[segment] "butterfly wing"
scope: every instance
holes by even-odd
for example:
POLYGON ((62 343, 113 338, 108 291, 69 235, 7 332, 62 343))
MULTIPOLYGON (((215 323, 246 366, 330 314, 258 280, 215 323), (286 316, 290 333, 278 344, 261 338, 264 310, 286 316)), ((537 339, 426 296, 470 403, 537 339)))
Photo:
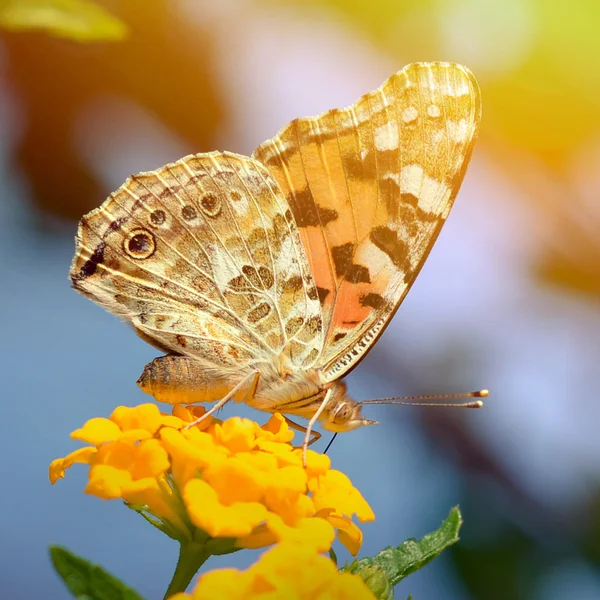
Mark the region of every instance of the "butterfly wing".
POLYGON ((364 96, 348 108, 331 110, 317 117, 296 119, 254 151, 253 156, 267 167, 285 194, 299 228, 322 305, 326 340, 317 364, 326 382, 338 379, 359 363, 392 317, 420 270, 448 215, 463 178, 477 132, 481 113, 479 88, 472 74, 460 65, 445 63, 415 63, 390 77, 380 88, 364 96))
POLYGON ((301 368, 312 362, 323 344, 320 323, 321 309, 295 222, 276 183, 264 167, 250 158, 232 154, 212 153, 187 157, 154 171, 133 176, 102 205, 81 220, 76 240, 77 248, 70 275, 74 288, 132 324, 143 339, 167 351, 192 357, 214 372, 240 372, 263 361, 271 361, 285 348, 294 368, 301 368))

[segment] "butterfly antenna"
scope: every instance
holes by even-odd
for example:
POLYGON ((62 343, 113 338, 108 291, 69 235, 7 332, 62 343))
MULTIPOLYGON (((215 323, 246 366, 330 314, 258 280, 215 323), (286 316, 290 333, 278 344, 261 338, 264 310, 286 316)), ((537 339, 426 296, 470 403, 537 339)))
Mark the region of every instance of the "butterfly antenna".
POLYGON ((460 403, 438 402, 441 400, 467 398, 486 398, 490 392, 486 389, 476 391, 467 393, 417 396, 411 396, 395 397, 367 400, 359 402, 361 405, 370 404, 391 404, 412 406, 443 407, 481 408, 484 403, 480 400, 476 400, 468 402, 460 403))
POLYGON ((330 448, 336 438, 338 434, 336 431, 331 439, 327 445, 323 453, 324 454, 326 454, 330 448))

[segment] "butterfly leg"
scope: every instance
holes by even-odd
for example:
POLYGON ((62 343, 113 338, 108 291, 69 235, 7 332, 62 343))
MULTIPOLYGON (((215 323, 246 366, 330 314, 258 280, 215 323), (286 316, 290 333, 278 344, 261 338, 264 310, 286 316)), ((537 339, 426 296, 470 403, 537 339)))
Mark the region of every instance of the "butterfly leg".
POLYGON ((333 388, 327 389, 327 391, 323 400, 321 404, 313 416, 308 423, 305 432, 304 440, 302 446, 302 456, 304 468, 308 467, 307 466, 307 449, 310 444, 310 436, 312 432, 312 429, 329 402, 332 396, 333 392, 333 388))
POLYGON ((203 415, 197 419, 186 425, 184 429, 189 429, 201 422, 213 414, 221 408, 228 402, 233 399, 239 391, 248 388, 248 383, 251 381, 248 392, 243 396, 245 397, 254 395, 260 376, 260 371, 253 371, 245 377, 221 399, 214 405, 203 415))
MULTIPOLYGON (((306 428, 299 424, 293 421, 284 415, 282 415, 289 426, 293 429, 302 433, 306 433, 306 428)), ((313 430, 309 433, 313 436, 308 443, 307 447, 309 447, 318 440, 322 437, 321 433, 315 430, 313 430)))

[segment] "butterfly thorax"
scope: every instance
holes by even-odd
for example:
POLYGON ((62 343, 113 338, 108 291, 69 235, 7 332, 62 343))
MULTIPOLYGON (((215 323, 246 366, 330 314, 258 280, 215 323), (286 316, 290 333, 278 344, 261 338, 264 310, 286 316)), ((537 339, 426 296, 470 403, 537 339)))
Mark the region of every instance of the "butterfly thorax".
POLYGON ((323 384, 319 370, 313 369, 282 374, 274 364, 260 368, 261 378, 254 396, 246 402, 257 409, 310 419, 319 408, 330 390, 329 400, 320 417, 321 426, 328 431, 339 432, 351 430, 366 425, 376 423, 361 416, 361 405, 346 394, 346 385, 341 381, 323 384))

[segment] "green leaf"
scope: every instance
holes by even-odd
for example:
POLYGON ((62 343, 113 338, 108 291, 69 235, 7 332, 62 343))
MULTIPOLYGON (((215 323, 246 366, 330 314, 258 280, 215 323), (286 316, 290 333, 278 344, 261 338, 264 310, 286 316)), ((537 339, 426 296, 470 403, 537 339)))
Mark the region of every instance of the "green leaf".
POLYGON ((455 506, 439 529, 425 536, 420 540, 410 539, 397 547, 386 547, 373 558, 364 558, 346 566, 345 570, 369 577, 373 576, 373 567, 377 567, 383 571, 392 587, 410 574, 420 569, 436 557, 445 549, 458 541, 458 532, 462 522, 462 518, 459 509, 455 506))
POLYGON ((100 567, 89 562, 75 555, 66 549, 58 546, 50 546, 50 553, 55 569, 75 598, 82 600, 143 600, 140 595, 100 567))
POLYGON ((15 31, 41 30, 56 36, 82 42, 89 41, 116 41, 124 39, 128 32, 127 26, 121 21, 109 13, 102 7, 89 0, 0 0, 0 27, 15 31))
POLYGON ((330 558, 336 567, 337 567, 338 563, 338 559, 336 554, 333 548, 330 548, 329 553, 330 558))
POLYGON ((355 573, 360 575, 377 600, 392 600, 394 596, 393 591, 393 587, 387 574, 382 568, 374 563, 370 563, 363 566, 355 573))

